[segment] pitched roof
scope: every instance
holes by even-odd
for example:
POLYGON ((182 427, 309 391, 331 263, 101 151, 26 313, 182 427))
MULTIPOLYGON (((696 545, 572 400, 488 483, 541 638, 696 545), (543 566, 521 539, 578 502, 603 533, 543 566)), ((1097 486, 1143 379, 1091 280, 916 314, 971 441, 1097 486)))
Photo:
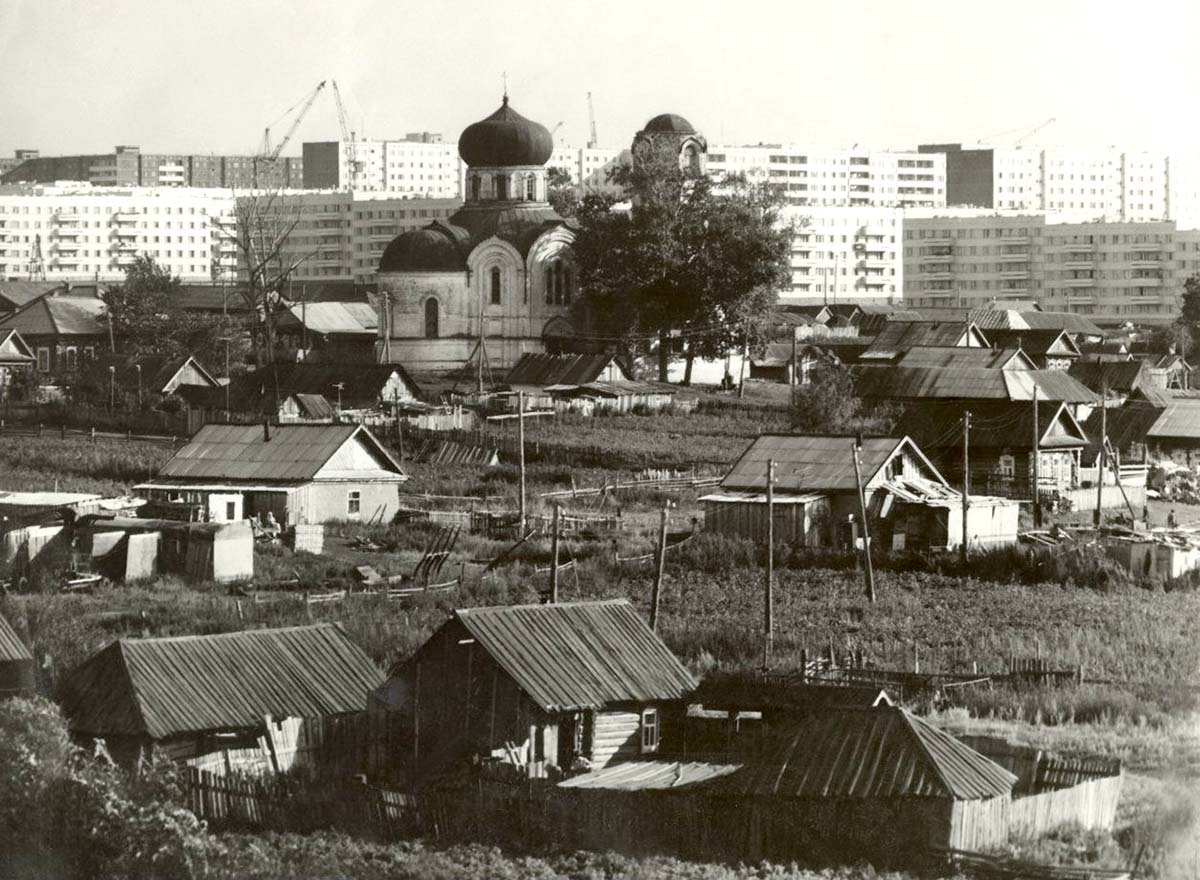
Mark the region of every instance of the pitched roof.
POLYGON ((0 280, 0 313, 8 311, 14 311, 43 295, 61 287, 61 282, 33 281, 26 281, 18 280, 10 281, 0 280))
MULTIPOLYGON (((769 460, 775 461, 775 490, 784 492, 853 491, 857 489, 852 454, 856 437, 847 435, 811 434, 764 434, 756 438, 733 466, 720 485, 724 490, 763 491, 766 487, 766 471, 769 460)), ((893 437, 864 437, 859 455, 863 484, 867 484, 902 447, 907 445, 939 481, 942 477, 907 436, 893 437)))
POLYGON ((596 709, 612 703, 681 699, 697 687, 696 680, 641 618, 627 599, 604 601, 516 606, 485 607, 455 610, 455 617, 537 705, 548 712, 596 709))
POLYGON ((184 311, 193 312, 225 312, 229 314, 243 314, 255 311, 247 301, 244 287, 234 284, 223 285, 205 284, 185 284, 180 285, 177 302, 184 311))
POLYGON ((1005 370, 968 367, 943 368, 931 367, 908 367, 903 361, 901 365, 857 365, 851 368, 857 394, 863 398, 902 400, 922 400, 926 399, 965 400, 1028 401, 1033 399, 1035 387, 1040 400, 1074 403, 1092 403, 1098 396, 1062 370, 1005 370))
POLYGON ((421 397, 421 389, 401 364, 313 363, 274 364, 237 377, 232 382, 230 396, 235 408, 258 412, 274 413, 275 407, 275 391, 278 384, 279 401, 294 393, 319 394, 331 400, 340 399, 344 409, 369 409, 379 404, 381 394, 394 372, 413 397, 421 397))
POLYGON ((108 324, 101 320, 105 312, 105 304, 100 298, 88 296, 70 296, 62 294, 50 294, 31 301, 17 311, 0 319, 0 330, 11 328, 17 330, 27 339, 39 336, 105 336, 108 332, 108 324))
POLYGON ((899 707, 882 706, 869 708, 842 708, 810 714, 783 732, 764 756, 708 784, 714 793, 739 797, 779 797, 791 799, 932 797, 959 800, 985 799, 1010 794, 1017 777, 947 733, 899 707))
POLYGON ((193 366, 206 382, 203 387, 216 388, 221 385, 201 363, 190 355, 176 356, 147 354, 138 356, 110 355, 99 358, 97 363, 103 372, 110 365, 116 368, 118 381, 125 385, 132 386, 138 383, 138 367, 141 367, 141 381, 147 390, 159 391, 167 386, 179 372, 189 365, 193 366))
POLYGON ((510 371, 506 379, 507 385, 578 385, 598 380, 604 370, 616 357, 611 354, 588 354, 562 355, 538 353, 524 353, 510 371))
POLYGON ((1035 365, 1023 351, 1015 346, 1001 348, 931 347, 916 347, 902 353, 895 363, 900 366, 909 367, 972 368, 1003 369, 1003 368, 1034 369, 1035 365))
POLYGON ((1021 309, 1000 307, 1011 303, 996 303, 994 307, 969 309, 937 308, 922 308, 917 311, 929 319, 952 320, 969 320, 985 331, 1000 329, 1025 330, 1044 330, 1049 329, 1064 330, 1072 336, 1104 336, 1104 331, 1086 317, 1075 313, 1043 311, 1031 303, 1021 309))
POLYGON ((1076 362, 1069 367, 1068 374, 1096 393, 1106 387, 1111 391, 1129 393, 1145 384, 1145 365, 1137 360, 1112 363, 1088 362, 1076 362))
MULTIPOLYGON (((944 401, 924 400, 906 403, 897 421, 897 426, 911 435, 916 443, 929 450, 961 448, 963 433, 961 427, 964 412, 970 409, 972 425, 970 440, 972 448, 1032 448, 1033 416, 1031 403, 1022 401, 944 401)), ((1038 406, 1038 426, 1041 446, 1045 448, 1080 448, 1087 444, 1087 434, 1071 413, 1066 403, 1051 402, 1038 406)))
POLYGON ((374 457, 380 471, 402 474, 400 466, 367 428, 361 425, 301 425, 289 424, 270 426, 270 441, 264 439, 264 428, 259 425, 227 425, 211 424, 205 426, 163 466, 159 473, 159 478, 196 480, 279 481, 306 481, 314 478, 317 473, 342 446, 353 438, 364 444, 374 457))
POLYGON ((327 624, 220 634, 116 641, 67 674, 62 685, 64 710, 73 731, 101 735, 146 735, 156 740, 191 732, 257 727, 266 716, 311 718, 365 710, 367 693, 383 682, 384 675, 337 624, 327 624))
POLYGON ((15 364, 32 363, 35 359, 32 350, 16 330, 0 328, 0 364, 15 364))
POLYGON ((332 418, 335 414, 335 408, 324 396, 317 394, 296 393, 289 396, 296 401, 298 408, 302 415, 308 418, 332 418))
POLYGON ((1108 409, 1107 414, 1095 409, 1088 417, 1084 427, 1092 438, 1100 438, 1102 421, 1107 418, 1106 433, 1115 448, 1124 448, 1130 443, 1144 442, 1148 439, 1179 439, 1200 441, 1200 400, 1184 398, 1168 400, 1161 404, 1140 400, 1129 400, 1122 406, 1108 409))
POLYGON ((13 629, 6 619, 0 614, 0 663, 11 662, 32 661, 32 655, 28 648, 13 629))
POLYGON ((1033 356, 1042 356, 1051 355, 1077 358, 1081 352, 1066 330, 1050 329, 997 329, 988 331, 988 338, 993 344, 1003 347, 1019 347, 1027 354, 1033 356))
POLYGON ((311 331, 322 334, 350 334, 374 338, 378 331, 378 315, 373 306, 363 302, 306 302, 287 305, 287 314, 281 317, 278 327, 305 326, 311 331))
POLYGON ((936 321, 899 321, 889 320, 879 331, 874 340, 862 355, 860 359, 891 359, 915 347, 936 347, 941 348, 958 347, 964 336, 973 336, 978 347, 987 345, 987 340, 974 325, 961 321, 940 322, 936 321))

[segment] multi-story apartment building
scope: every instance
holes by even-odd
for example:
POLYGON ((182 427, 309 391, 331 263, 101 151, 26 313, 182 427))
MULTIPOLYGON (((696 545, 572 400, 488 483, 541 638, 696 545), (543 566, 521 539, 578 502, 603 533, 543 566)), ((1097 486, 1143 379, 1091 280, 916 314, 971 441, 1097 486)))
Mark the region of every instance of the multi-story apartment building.
POLYGON ((901 256, 902 210, 894 208, 824 207, 802 208, 790 206, 784 210, 784 219, 797 225, 791 255, 792 277, 791 296, 809 299, 818 298, 830 302, 861 300, 899 299, 903 290, 903 260, 901 256))
POLYGON ((707 169, 712 175, 743 174, 750 182, 768 182, 781 188, 791 205, 819 207, 940 207, 946 204, 945 158, 938 154, 858 150, 839 150, 791 145, 756 145, 752 146, 710 146, 707 155, 707 169))
POLYGON ((112 153, 95 155, 41 156, 35 151, 18 151, 15 158, 22 159, 9 169, 0 169, 0 183, 53 183, 63 181, 87 182, 97 186, 171 186, 201 188, 216 187, 235 189, 262 188, 297 188, 303 185, 303 160, 296 157, 281 157, 275 160, 253 156, 225 156, 190 154, 143 154, 138 146, 116 146, 112 153))
POLYGON ((399 198, 385 193, 332 191, 285 193, 272 201, 272 209, 289 223, 296 221, 281 250, 280 259, 283 264, 298 263, 292 278, 294 282, 339 280, 373 281, 384 247, 401 232, 426 225, 435 219, 444 219, 461 207, 460 199, 399 198))
POLYGON ((0 157, 0 177, 27 161, 38 158, 39 154, 39 150, 29 149, 19 149, 14 151, 14 155, 10 157, 0 157))
POLYGON ((976 308, 994 300, 1037 302, 1044 309, 1084 313, 1099 321, 1159 323, 1176 319, 1184 280, 1200 271, 1200 231, 1180 231, 1173 221, 1142 222, 1061 222, 1061 218, 1032 213, 960 211, 943 216, 905 217, 903 229, 904 299, 916 307, 976 308))
POLYGON ((1161 154, 1123 151, 1117 148, 1084 150, 1027 146, 985 146, 965 148, 960 144, 931 144, 918 147, 923 154, 945 156, 947 205, 1054 214, 1068 221, 1098 220, 1136 222, 1175 220, 1183 229, 1200 225, 1200 199, 1197 195, 1196 175, 1185 158, 1161 154))
POLYGON ((48 279, 86 279, 117 280, 136 255, 145 254, 185 280, 198 281, 231 276, 236 266, 234 246, 221 231, 233 222, 234 199, 228 191, 169 188, 96 187, 86 184, 50 186, 28 185, 0 186, 0 277, 19 280, 42 274, 48 279))
POLYGON ((597 193, 621 196, 622 188, 609 182, 609 173, 623 162, 629 161, 629 150, 611 148, 562 146, 555 148, 547 165, 551 168, 558 168, 567 172, 573 182, 582 194, 597 193))
POLYGON ((365 140, 322 142, 305 142, 302 147, 305 168, 304 185, 306 189, 344 190, 351 187, 357 192, 384 192, 416 198, 461 198, 464 167, 458 155, 456 143, 443 143, 439 134, 424 132, 410 134, 405 140, 365 140))

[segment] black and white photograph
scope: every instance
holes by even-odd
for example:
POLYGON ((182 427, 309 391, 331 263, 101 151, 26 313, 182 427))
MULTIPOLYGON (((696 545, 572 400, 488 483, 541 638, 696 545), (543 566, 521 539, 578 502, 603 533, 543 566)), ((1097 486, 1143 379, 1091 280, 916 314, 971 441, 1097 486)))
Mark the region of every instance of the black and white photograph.
POLYGON ((0 0, 0 880, 1200 880, 1200 372, 1200 5, 1184 0, 857 0, 433 0, 0 0))

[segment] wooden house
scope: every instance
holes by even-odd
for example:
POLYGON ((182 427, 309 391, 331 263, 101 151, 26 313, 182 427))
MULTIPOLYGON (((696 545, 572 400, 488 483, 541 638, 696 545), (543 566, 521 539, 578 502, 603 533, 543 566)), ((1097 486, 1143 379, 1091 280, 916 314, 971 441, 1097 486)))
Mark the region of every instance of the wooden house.
MULTIPOLYGON (((761 435, 742 455, 721 483, 719 490, 703 497, 706 530, 763 543, 767 532, 766 482, 768 462, 775 462, 775 480, 772 500, 775 542, 800 546, 847 546, 860 536, 861 516, 854 462, 855 437, 837 435, 761 435)), ((910 437, 863 437, 859 455, 861 477, 872 540, 876 546, 891 549, 951 549, 962 543, 962 499, 910 437)), ((1016 542, 1017 506, 999 498, 972 495, 967 532, 972 544, 992 546, 1016 542)))
POLYGON ((573 387, 595 382, 629 381, 634 378, 616 355, 610 353, 594 354, 556 354, 524 353, 510 370, 505 379, 504 385, 510 390, 537 393, 552 387, 573 387))
POLYGON ((60 688, 61 703, 73 737, 84 742, 101 738, 115 761, 128 766, 156 745, 175 760, 210 771, 279 772, 310 761, 326 722, 363 713, 369 692, 381 683, 385 676, 337 624, 318 625, 162 638, 116 640, 65 675, 60 688))
POLYGON ((383 714, 396 746, 395 769, 400 778, 417 785, 472 761, 512 764, 532 776, 546 775, 547 768, 602 767, 667 750, 682 722, 685 698, 698 683, 626 600, 460 609, 374 694, 371 710, 383 714))
POLYGON ((390 521, 398 509, 398 486, 407 478, 397 461, 364 425, 287 424, 263 426, 210 424, 205 426, 161 468, 156 478, 134 488, 156 503, 174 501, 203 505, 211 521, 223 521, 272 517, 282 526, 340 521, 390 521))
POLYGON ((15 696, 30 696, 36 691, 36 674, 34 660, 30 651, 5 618, 0 614, 0 699, 15 696))
POLYGON ((555 408, 587 415, 599 413, 659 412, 670 407, 676 402, 677 392, 672 386, 662 384, 623 380, 589 382, 561 389, 548 389, 555 408))
POLYGON ((1155 395, 1155 400, 1135 399, 1103 413, 1095 409, 1083 426, 1091 440, 1086 458, 1093 461, 1098 455, 1102 429, 1123 463, 1170 461, 1189 468, 1200 463, 1200 398, 1166 398, 1155 395))
POLYGON ((814 345, 773 342, 766 345, 761 353, 751 355, 749 366, 749 378, 791 383, 794 375, 797 384, 808 384, 812 373, 820 362, 826 357, 825 350, 814 345), (793 354, 797 362, 793 364, 793 354))
POLYGON ((376 359, 376 342, 379 330, 377 310, 369 302, 300 302, 288 305, 276 320, 276 345, 279 353, 289 360, 312 361, 330 363, 374 363, 376 359))
POLYGON ((17 371, 32 369, 36 361, 33 351, 15 329, 0 330, 0 400, 6 399, 7 395, 6 390, 17 371))
POLYGON ((36 298, 12 313, 0 317, 0 334, 15 329, 35 355, 35 367, 39 373, 54 375, 79 369, 85 361, 94 360, 98 353, 111 350, 110 328, 105 318, 105 304, 98 296, 55 291, 36 298))
MULTIPOLYGON (((969 460, 972 490, 1009 498, 1029 498, 1032 490, 1034 435, 1032 402, 1004 401, 974 401, 970 402, 920 401, 904 406, 897 427, 910 434, 949 480, 960 485, 963 477, 963 417, 968 408, 971 413, 971 430, 969 440, 969 460)), ((1040 453, 1039 484, 1044 492, 1078 488, 1081 453, 1088 444, 1088 436, 1066 403, 1040 403, 1037 409, 1037 434, 1040 453)))
MULTIPOLYGON (((397 404, 403 405, 419 401, 423 392, 401 364, 327 363, 288 363, 263 367, 235 378, 229 388, 230 407, 236 411, 276 416, 285 400, 292 395, 319 395, 334 405, 339 414, 364 413, 390 410, 397 404)), ((225 394, 224 390, 210 395, 209 406, 223 409, 225 394)))
POLYGON ((148 404, 175 394, 189 400, 202 400, 207 393, 224 387, 196 358, 189 355, 173 356, 147 354, 137 356, 105 355, 96 359, 90 382, 93 392, 107 403, 111 383, 115 383, 118 394, 131 402, 136 399, 148 404))
POLYGON ((871 343, 859 357, 859 363, 874 362, 893 363, 912 348, 991 348, 988 339, 976 325, 969 321, 899 321, 889 320, 879 331, 871 343))
POLYGON ((995 346, 1020 348, 1034 363, 1038 369, 1068 370, 1081 356, 1080 350, 1072 338, 1065 330, 1051 328, 1049 329, 996 329, 987 331, 988 338, 995 346))

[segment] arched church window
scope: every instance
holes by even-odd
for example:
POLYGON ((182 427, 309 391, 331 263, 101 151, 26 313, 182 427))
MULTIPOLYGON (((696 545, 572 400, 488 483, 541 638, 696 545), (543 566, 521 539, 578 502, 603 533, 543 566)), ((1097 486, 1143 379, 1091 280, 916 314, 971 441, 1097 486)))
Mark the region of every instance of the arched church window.
POLYGON ((481 181, 480 176, 476 175, 471 177, 471 194, 472 200, 477 201, 481 199, 481 181))
POLYGON ((492 305, 501 305, 502 286, 501 271, 499 267, 492 267, 490 274, 490 299, 492 305))
POLYGON ((498 200, 506 200, 508 197, 508 180, 505 175, 497 174, 494 179, 495 197, 498 200))
POLYGON ((439 309, 438 302, 435 298, 431 297, 425 301, 425 338, 438 338, 439 334, 439 309))
POLYGON ((554 279, 553 268, 553 264, 548 264, 545 268, 545 300, 546 304, 553 304, 554 300, 553 285, 554 279))
POLYGON ((556 260, 554 264, 554 296, 555 304, 562 304, 563 300, 563 265, 561 260, 556 260))
POLYGON ((528 174, 525 179, 525 200, 532 201, 536 200, 536 178, 534 174, 528 174))
POLYGON ((699 152, 697 148, 694 144, 689 144, 685 149, 684 159, 686 167, 690 170, 696 172, 700 172, 700 167, 699 152))

